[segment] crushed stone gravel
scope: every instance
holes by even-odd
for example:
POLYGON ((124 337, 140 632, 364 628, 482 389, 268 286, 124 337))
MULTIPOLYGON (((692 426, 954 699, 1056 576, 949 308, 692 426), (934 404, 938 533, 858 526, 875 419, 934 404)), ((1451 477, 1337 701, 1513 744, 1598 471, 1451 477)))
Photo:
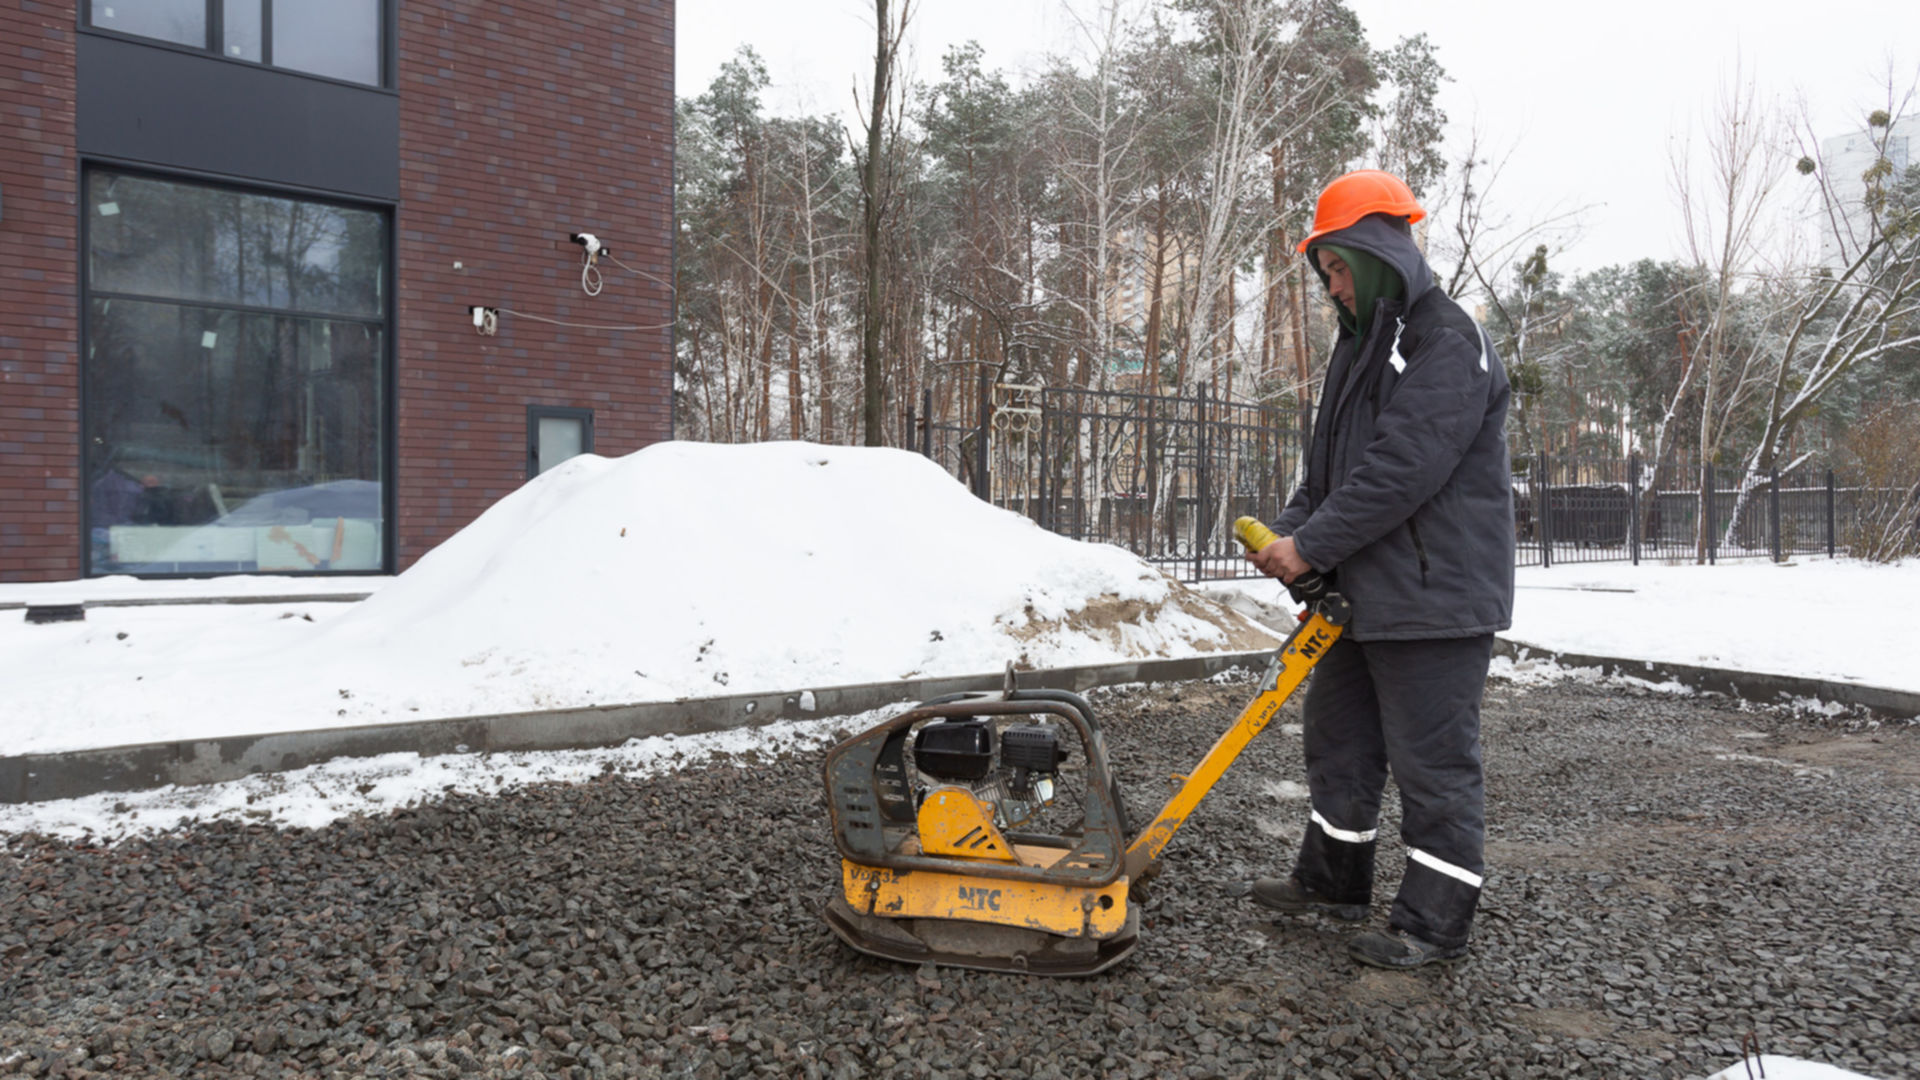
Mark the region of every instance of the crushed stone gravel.
MULTIPOLYGON (((1352 927, 1307 917, 1279 919, 1230 894, 1230 882, 1287 870, 1306 812, 1295 707, 1249 749, 1177 837, 1143 907, 1143 943, 1127 964, 1090 980, 1048 980, 886 964, 845 950, 819 920, 838 868, 825 825, 818 754, 745 755, 662 777, 538 785, 497 796, 464 796, 308 831, 222 821, 104 846, 30 836, 0 841, 0 1074, 40 1077, 1078 1077, 1700 1077, 1736 1061, 1749 1031, 1767 1051, 1830 1063, 1887 1080, 1920 1076, 1920 728, 1574 682, 1534 686, 1494 683, 1483 720, 1491 805, 1487 884, 1471 961, 1451 969, 1396 973, 1357 969, 1343 952, 1352 927)), ((1135 821, 1144 821, 1247 700, 1246 682, 1218 681, 1104 691, 1094 697, 1135 821)), ((1374 921, 1382 924, 1402 860, 1389 796, 1374 921)))

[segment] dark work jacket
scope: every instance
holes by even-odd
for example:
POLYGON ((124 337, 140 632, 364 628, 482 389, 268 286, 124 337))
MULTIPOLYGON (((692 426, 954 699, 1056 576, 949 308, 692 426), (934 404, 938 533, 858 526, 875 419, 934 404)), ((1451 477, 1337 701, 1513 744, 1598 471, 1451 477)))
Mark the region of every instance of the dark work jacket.
POLYGON ((1363 336, 1342 328, 1330 360, 1310 442, 1305 479, 1273 526, 1278 535, 1293 536, 1299 556, 1319 571, 1336 570, 1337 586, 1354 604, 1347 636, 1359 641, 1467 637, 1509 628, 1515 579, 1513 508, 1505 420, 1511 391, 1501 362, 1480 326, 1436 285, 1424 258, 1403 228, 1376 214, 1321 239, 1325 243, 1365 250, 1390 264, 1405 282, 1404 299, 1381 300, 1363 336))

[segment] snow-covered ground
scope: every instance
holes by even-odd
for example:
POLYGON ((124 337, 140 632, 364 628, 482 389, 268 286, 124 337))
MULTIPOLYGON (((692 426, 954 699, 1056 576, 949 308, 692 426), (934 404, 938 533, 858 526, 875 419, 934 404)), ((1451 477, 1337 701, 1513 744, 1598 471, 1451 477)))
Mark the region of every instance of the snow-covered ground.
POLYGON ((210 578, 148 579, 119 575, 72 581, 0 584, 0 606, 117 602, 179 602, 290 597, 353 597, 374 592, 396 579, 385 576, 338 576, 236 575, 210 578))
POLYGON ((0 806, 0 835, 29 832, 109 843, 209 820, 257 821, 291 828, 317 828, 353 814, 377 814, 458 793, 496 794, 539 782, 582 782, 606 773, 643 778, 730 756, 825 749, 841 733, 863 730, 911 703, 851 716, 776 722, 759 727, 682 736, 670 735, 630 740, 622 746, 582 750, 517 753, 463 753, 424 757, 415 753, 396 753, 367 758, 342 759, 283 773, 260 774, 229 782, 0 806))
POLYGON ((1520 569, 1511 639, 1561 651, 1811 677, 1920 692, 1920 664, 1914 663, 1915 613, 1920 611, 1920 560, 1889 566, 1846 560, 1809 559, 1774 565, 1764 561, 1725 563, 1715 566, 1613 564, 1520 569))
MULTIPOLYGON (((1777 565, 1761 561, 1714 565, 1602 564, 1519 568, 1513 627, 1502 637, 1555 651, 1825 679, 1920 692, 1920 664, 1914 660, 1916 612, 1920 612, 1920 560, 1889 566, 1845 560, 1805 559, 1777 565)), ((1282 603, 1277 583, 1254 581, 1208 587, 1210 591, 1236 591, 1270 603, 1282 603)))
POLYGON ((1756 1077, 1763 1077, 1767 1080, 1871 1080, 1861 1074, 1829 1065, 1777 1055, 1759 1055, 1731 1066, 1711 1076, 1706 1080, 1752 1080, 1756 1077))
MULTIPOLYGON (((90 608, 84 622, 27 625, 22 610, 0 613, 0 755, 696 697, 995 672, 1011 660, 1032 669, 1272 647, 1271 632, 1115 547, 1074 542, 979 501, 931 461, 904 451, 786 443, 737 446, 666 442, 620 459, 580 456, 524 485, 363 602, 90 608)), ((198 595, 308 595, 322 583, 282 578, 190 583, 97 582, 0 588, 0 599, 41 603, 199 590, 198 595)))

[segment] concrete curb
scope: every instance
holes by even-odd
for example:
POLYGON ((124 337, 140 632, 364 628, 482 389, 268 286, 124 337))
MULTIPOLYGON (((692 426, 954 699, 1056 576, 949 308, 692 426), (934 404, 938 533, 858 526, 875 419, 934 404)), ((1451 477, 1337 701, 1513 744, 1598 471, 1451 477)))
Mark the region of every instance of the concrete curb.
MULTIPOLYGON (((208 597, 154 597, 87 600, 76 602, 84 608, 171 606, 284 604, 339 602, 356 602, 367 599, 372 593, 335 593, 208 597)), ((0 612, 45 606, 61 606, 46 601, 0 601, 0 612)))
MULTIPOLYGON (((901 702, 917 702, 952 693, 1000 688, 1005 675, 996 673, 813 689, 813 709, 801 708, 802 690, 721 697, 241 736, 0 757, 0 805, 39 802, 100 793, 227 781, 258 773, 288 771, 338 758, 412 751, 428 756, 450 753, 576 749, 617 745, 635 737, 715 731, 782 720, 853 714, 901 702)), ((1020 686, 1077 691, 1126 683, 1184 681, 1205 678, 1235 667, 1264 668, 1273 650, 1021 672, 1020 686)))
POLYGON ((1699 691, 1718 693, 1766 704, 1784 704, 1795 698, 1808 698, 1867 708, 1877 713, 1900 719, 1920 717, 1920 693, 1876 686, 1813 678, 1761 673, 1662 662, 1569 653, 1507 638, 1496 638, 1495 654, 1513 659, 1541 656, 1564 666, 1600 668, 1605 674, 1629 676, 1654 682, 1674 681, 1699 691))
MULTIPOLYGON (((39 802, 101 793, 228 781, 259 773, 287 771, 342 758, 411 751, 427 756, 451 753, 576 749, 616 745, 636 737, 707 732, 793 719, 853 714, 901 702, 921 701, 951 693, 999 688, 1004 675, 995 673, 813 689, 813 709, 801 708, 803 691, 781 692, 278 733, 0 757, 0 805, 39 802)), ((1895 718, 1920 717, 1920 693, 1827 680, 1571 653, 1498 637, 1494 653, 1517 660, 1539 655, 1564 666, 1597 667, 1607 674, 1681 683, 1691 688, 1771 704, 1801 697, 1864 707, 1895 718)), ((1076 691, 1135 682, 1171 682, 1205 678, 1233 668, 1263 668, 1273 653, 1264 651, 1021 672, 1021 686, 1076 691)))

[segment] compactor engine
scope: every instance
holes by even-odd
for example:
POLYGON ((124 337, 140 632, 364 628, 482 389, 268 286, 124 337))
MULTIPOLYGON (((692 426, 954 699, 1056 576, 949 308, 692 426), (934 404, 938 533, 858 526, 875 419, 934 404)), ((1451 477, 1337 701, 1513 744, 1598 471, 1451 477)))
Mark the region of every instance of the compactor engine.
POLYGON ((1049 723, 1021 723, 1006 725, 997 732, 992 721, 961 716, 920 727, 912 743, 912 762, 918 775, 911 785, 916 812, 937 787, 955 784, 966 787, 982 803, 992 808, 994 826, 1004 830, 1025 824, 1052 802, 1059 785, 1061 767, 1069 755, 1056 725, 1049 723))

